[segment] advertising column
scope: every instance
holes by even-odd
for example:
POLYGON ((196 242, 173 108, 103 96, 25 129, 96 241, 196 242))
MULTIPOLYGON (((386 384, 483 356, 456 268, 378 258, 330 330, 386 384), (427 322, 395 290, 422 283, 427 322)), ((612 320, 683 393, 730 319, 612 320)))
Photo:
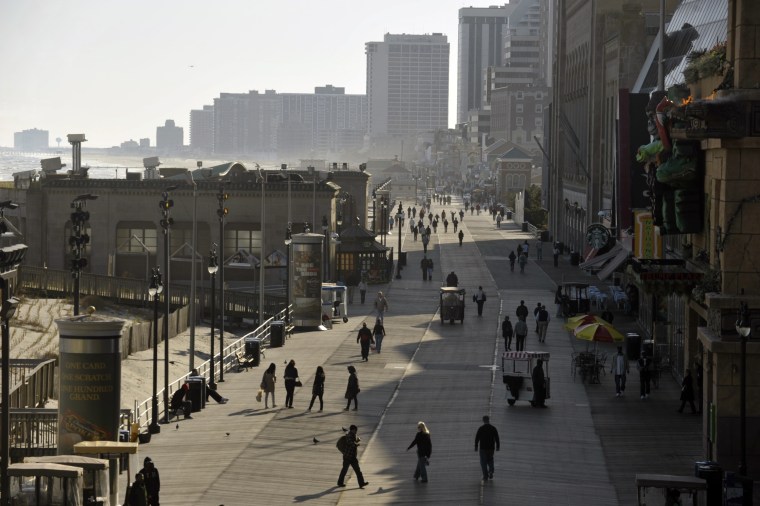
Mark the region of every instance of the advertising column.
POLYGON ((73 454, 73 445, 81 441, 118 441, 120 413, 121 367, 121 332, 124 322, 120 319, 89 315, 72 317, 56 320, 60 336, 59 344, 60 358, 58 423, 58 455, 73 454))
POLYGON ((323 276, 322 270, 323 260, 323 246, 324 236, 317 234, 293 234, 291 246, 293 256, 291 274, 292 278, 291 293, 293 308, 292 314, 293 324, 298 327, 310 327, 322 325, 321 291, 323 276))

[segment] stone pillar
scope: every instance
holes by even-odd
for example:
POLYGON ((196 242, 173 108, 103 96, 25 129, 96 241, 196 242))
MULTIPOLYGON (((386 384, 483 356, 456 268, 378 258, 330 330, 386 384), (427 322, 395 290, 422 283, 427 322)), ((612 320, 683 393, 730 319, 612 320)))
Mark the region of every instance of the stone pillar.
POLYGON ((58 455, 73 454, 73 445, 81 441, 118 441, 120 414, 121 366, 121 331, 124 321, 113 318, 87 315, 56 320, 60 335, 59 348, 60 355, 59 370, 58 455))

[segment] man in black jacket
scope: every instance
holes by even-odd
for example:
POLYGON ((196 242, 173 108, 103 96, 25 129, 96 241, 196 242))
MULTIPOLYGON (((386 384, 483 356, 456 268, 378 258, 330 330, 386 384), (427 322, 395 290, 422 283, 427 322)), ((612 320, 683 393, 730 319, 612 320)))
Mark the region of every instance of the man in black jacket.
POLYGON ((148 505, 153 506, 159 506, 160 478, 159 473, 150 457, 146 457, 144 460, 144 468, 139 472, 143 475, 145 488, 147 493, 148 505))
POLYGON ((483 481, 485 482, 489 479, 493 479, 494 469, 494 451, 500 451, 500 444, 498 432, 496 428, 489 423, 489 416, 485 415, 483 419, 484 424, 477 430, 475 441, 475 451, 478 451, 480 445, 480 462, 483 475, 483 481))

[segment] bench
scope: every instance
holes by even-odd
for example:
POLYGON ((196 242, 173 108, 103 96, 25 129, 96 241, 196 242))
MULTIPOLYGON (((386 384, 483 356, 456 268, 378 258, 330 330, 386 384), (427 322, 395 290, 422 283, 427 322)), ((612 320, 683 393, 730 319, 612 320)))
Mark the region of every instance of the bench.
POLYGON ((238 351, 235 353, 237 362, 238 372, 241 372, 244 368, 247 372, 248 368, 255 367, 254 361, 252 357, 245 355, 242 351, 238 351))

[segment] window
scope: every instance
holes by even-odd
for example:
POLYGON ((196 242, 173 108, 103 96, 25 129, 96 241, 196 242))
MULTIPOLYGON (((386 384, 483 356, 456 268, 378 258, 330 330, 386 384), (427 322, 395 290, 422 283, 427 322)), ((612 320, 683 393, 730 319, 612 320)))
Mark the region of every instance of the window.
POLYGON ((148 222, 142 223, 137 222, 120 224, 117 226, 116 237, 116 248, 118 253, 137 253, 144 254, 147 249, 150 254, 156 254, 157 248, 157 231, 154 225, 148 222))
POLYGON ((242 250, 248 254, 252 254, 257 257, 261 257, 261 232, 243 229, 237 229, 227 226, 224 231, 225 244, 224 245, 224 259, 225 261, 242 250))
POLYGON ((536 104, 534 110, 536 114, 542 114, 543 112, 543 108, 541 104, 536 104))
POLYGON ((535 99, 538 100, 543 100, 543 92, 539 91, 536 91, 535 94, 535 99))
POLYGON ((517 104, 516 105, 516 112, 519 113, 523 113, 523 104, 521 103, 517 104))
POLYGON ((516 99, 519 100, 523 100, 524 96, 524 93, 521 91, 517 91, 516 94, 516 99))
POLYGON ((535 126, 538 127, 542 127, 543 123, 543 122, 542 118, 535 118, 535 126))
POLYGON ((516 126, 522 126, 523 124, 523 118, 521 117, 517 117, 516 116, 515 121, 516 126))

